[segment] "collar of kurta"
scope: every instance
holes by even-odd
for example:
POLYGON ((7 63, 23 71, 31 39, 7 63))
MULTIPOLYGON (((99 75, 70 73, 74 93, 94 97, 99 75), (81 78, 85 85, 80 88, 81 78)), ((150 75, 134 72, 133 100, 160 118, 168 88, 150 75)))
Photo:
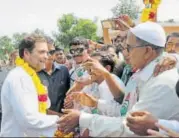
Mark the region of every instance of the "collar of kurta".
MULTIPOLYGON (((55 64, 52 65, 53 71, 54 73, 56 70, 60 70, 62 65, 58 64, 53 63, 55 64)), ((44 69, 39 72, 43 71, 41 72, 46 72, 46 70, 44 69)))
POLYGON ((153 75, 155 67, 159 62, 161 59, 162 59, 163 55, 161 55, 159 56, 152 61, 141 70, 139 70, 135 73, 139 74, 138 78, 139 76, 139 80, 144 81, 146 81, 150 79, 153 75))

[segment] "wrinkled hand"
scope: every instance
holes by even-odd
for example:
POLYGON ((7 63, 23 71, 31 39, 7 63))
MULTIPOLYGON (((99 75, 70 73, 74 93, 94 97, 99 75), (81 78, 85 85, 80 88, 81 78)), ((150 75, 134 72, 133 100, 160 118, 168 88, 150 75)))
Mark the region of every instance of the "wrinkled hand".
MULTIPOLYGON (((76 79, 75 83, 80 86, 82 87, 80 88, 84 88, 86 85, 90 85, 92 82, 92 80, 90 76, 89 78, 84 80, 85 79, 76 79)), ((79 91, 83 89, 78 90, 80 89, 76 90, 77 91, 79 91)))
MULTIPOLYGON (((86 70, 90 70, 90 74, 93 75, 100 76, 98 75, 106 76, 104 75, 108 74, 110 73, 105 69, 107 68, 105 68, 99 63, 100 62, 94 59, 90 58, 87 62, 83 64, 83 66, 86 70)), ((93 78, 92 76, 92 80, 93 82, 93 78)))
POLYGON ((76 92, 72 94, 73 99, 77 102, 84 106, 92 107, 96 107, 97 105, 97 99, 92 96, 87 94, 83 92, 76 92))
POLYGON ((164 57, 156 66, 154 72, 154 76, 160 75, 158 74, 165 72, 163 71, 169 70, 175 67, 176 65, 177 60, 176 59, 174 56, 170 55, 171 56, 164 57))
POLYGON ((67 95, 69 95, 73 92, 80 91, 87 85, 91 84, 91 79, 89 79, 85 81, 76 80, 73 85, 68 91, 66 94, 67 95))
POLYGON ((57 123, 59 124, 59 128, 58 129, 63 132, 66 133, 72 132, 73 131, 75 127, 77 127, 79 123, 80 111, 71 109, 64 109, 62 110, 64 114, 65 112, 65 115, 61 117, 59 121, 57 123))
POLYGON ((67 95, 64 101, 64 108, 67 109, 72 109, 73 107, 73 98, 70 93, 69 95, 67 95))
POLYGON ((134 27, 135 25, 131 18, 127 15, 122 15, 120 16, 116 19, 115 20, 116 26, 117 24, 116 29, 118 30, 125 31, 129 29, 130 27, 134 27))
POLYGON ((148 132, 148 134, 154 137, 179 137, 179 133, 174 132, 171 130, 157 123, 155 124, 156 126, 157 127, 162 130, 165 131, 166 135, 160 133, 160 132, 153 130, 149 129, 148 132))
POLYGON ((147 131, 148 129, 152 129, 157 130, 157 126, 156 128, 155 123, 159 121, 153 116, 152 115, 152 114, 148 112, 143 111, 141 112, 134 112, 130 114, 127 118, 127 125, 130 129, 130 130, 134 132, 135 134, 144 136, 148 134, 147 131))

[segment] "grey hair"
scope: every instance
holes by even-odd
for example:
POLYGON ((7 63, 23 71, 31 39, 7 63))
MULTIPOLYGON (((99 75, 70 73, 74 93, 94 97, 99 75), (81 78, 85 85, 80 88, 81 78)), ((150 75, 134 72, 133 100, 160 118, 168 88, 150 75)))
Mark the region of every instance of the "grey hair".
POLYGON ((164 47, 158 46, 150 43, 137 37, 136 36, 137 43, 140 45, 148 46, 155 50, 157 54, 160 54, 158 55, 162 54, 163 50, 164 52, 164 47))

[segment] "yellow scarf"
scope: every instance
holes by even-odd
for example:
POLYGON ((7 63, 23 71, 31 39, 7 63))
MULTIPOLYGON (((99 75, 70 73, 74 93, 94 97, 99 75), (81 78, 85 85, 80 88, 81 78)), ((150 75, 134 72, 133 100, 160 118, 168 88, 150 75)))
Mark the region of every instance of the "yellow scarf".
MULTIPOLYGON (((42 113, 46 114, 47 108, 47 91, 45 87, 41 82, 41 81, 37 75, 37 74, 34 69, 33 69, 29 66, 27 62, 25 62, 22 58, 18 57, 17 57, 15 61, 16 66, 19 66, 23 68, 28 74, 32 79, 36 89, 38 96, 39 108, 39 112, 42 113)), ((72 133, 66 134, 68 135, 62 133, 61 131, 57 130, 54 135, 56 137, 73 137, 73 133, 72 133)))
POLYGON ((15 61, 16 66, 20 66, 21 67, 29 74, 32 79, 36 89, 38 96, 39 108, 39 112, 42 113, 46 114, 47 106, 47 92, 45 87, 41 82, 35 71, 22 59, 19 57, 17 57, 15 61))

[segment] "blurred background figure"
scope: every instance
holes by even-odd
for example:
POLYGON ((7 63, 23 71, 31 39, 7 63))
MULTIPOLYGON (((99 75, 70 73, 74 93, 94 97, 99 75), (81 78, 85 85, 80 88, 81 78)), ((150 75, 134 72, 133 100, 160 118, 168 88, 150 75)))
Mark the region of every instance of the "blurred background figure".
POLYGON ((55 50, 55 62, 58 64, 65 64, 66 60, 65 54, 63 49, 56 47, 55 50))
MULTIPOLYGON (((51 105, 50 110, 58 112, 61 112, 61 110, 63 107, 63 103, 67 92, 70 86, 70 81, 69 72, 67 68, 63 65, 59 64, 55 64, 56 52, 54 42, 51 38, 47 37, 48 50, 49 50, 48 58, 45 65, 45 68, 39 72, 38 73, 39 76, 42 82, 48 89, 48 93, 51 103, 51 105)), ((61 52, 63 50, 59 50, 58 53, 59 51, 61 52)), ((62 58, 58 58, 60 59, 62 58)), ((58 60, 60 61, 62 60, 58 60)))
POLYGON ((166 52, 171 53, 179 53, 179 32, 175 32, 170 34, 169 34, 167 38, 166 47, 165 46, 166 50, 165 48, 166 52))
POLYGON ((74 66, 74 62, 73 58, 71 54, 66 54, 66 59, 65 66, 69 69, 67 70, 71 70, 74 66))

